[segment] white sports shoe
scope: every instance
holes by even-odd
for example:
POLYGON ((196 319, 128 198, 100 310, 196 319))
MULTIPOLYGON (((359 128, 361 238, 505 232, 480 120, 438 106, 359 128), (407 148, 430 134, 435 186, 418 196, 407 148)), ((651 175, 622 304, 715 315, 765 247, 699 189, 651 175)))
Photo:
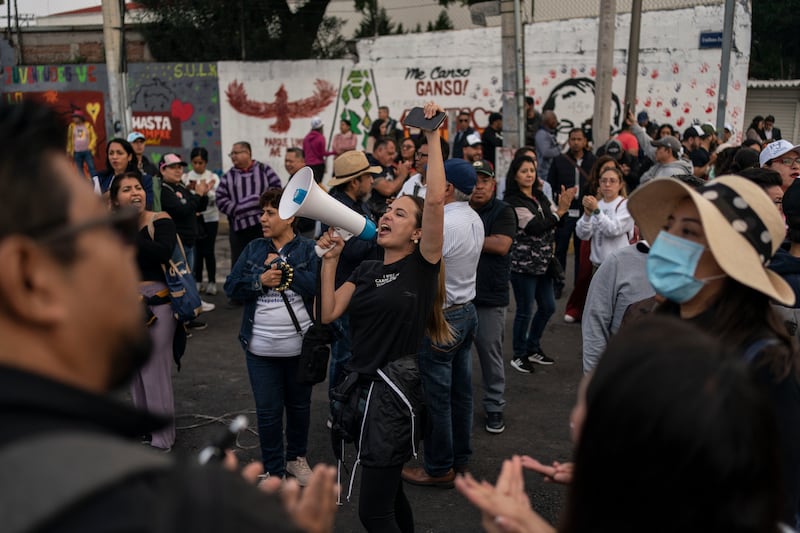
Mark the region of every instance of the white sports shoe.
POLYGON ((209 312, 214 310, 216 306, 215 305, 215 304, 204 301, 201 300, 201 304, 202 312, 209 312))
POLYGON ((286 468, 286 473, 291 475, 296 478, 298 483, 302 488, 308 484, 312 472, 305 457, 297 457, 297 459, 293 461, 287 461, 286 468))
POLYGON ((212 282, 209 282, 205 290, 205 293, 212 296, 217 294, 217 288, 216 283, 212 282))

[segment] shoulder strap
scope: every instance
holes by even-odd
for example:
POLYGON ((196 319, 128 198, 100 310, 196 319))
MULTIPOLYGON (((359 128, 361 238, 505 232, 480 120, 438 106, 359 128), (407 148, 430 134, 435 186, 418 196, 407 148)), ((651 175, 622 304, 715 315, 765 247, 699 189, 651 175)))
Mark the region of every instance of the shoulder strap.
POLYGON ((156 218, 157 214, 155 211, 149 219, 147 225, 148 231, 149 237, 150 235, 151 240, 154 240, 154 222, 156 218))
POLYGON ((147 449, 141 445, 123 441, 114 437, 100 434, 69 432, 54 434, 48 434, 10 444, 0 449, 0 495, 0 514, 3 518, 3 531, 7 533, 23 533, 34 529, 85 498, 133 475, 149 471, 166 470, 174 464, 171 458, 147 449), (65 459, 69 461, 65 469, 65 459))
POLYGON ((293 324, 298 334, 302 335, 302 329, 297 318, 295 313, 284 291, 279 291, 286 307, 288 311, 293 324))

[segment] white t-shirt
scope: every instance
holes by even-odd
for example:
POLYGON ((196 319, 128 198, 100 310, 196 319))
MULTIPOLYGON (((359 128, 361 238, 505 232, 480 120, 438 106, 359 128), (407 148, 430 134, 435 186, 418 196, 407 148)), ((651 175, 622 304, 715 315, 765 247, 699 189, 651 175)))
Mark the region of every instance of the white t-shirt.
POLYGON ((218 209, 215 200, 215 194, 220 182, 219 176, 207 169, 202 175, 198 175, 194 170, 190 170, 189 172, 183 175, 182 180, 183 184, 188 187, 189 181, 198 181, 211 182, 213 179, 213 184, 207 193, 208 201, 208 206, 206 210, 202 212, 204 222, 218 222, 220 217, 218 209))
POLYGON ((414 196, 424 199, 426 194, 427 186, 422 184, 422 177, 420 173, 416 173, 406 180, 401 189, 397 197, 405 195, 414 196), (414 193, 416 188, 416 194, 414 193))
MULTIPOLYGON (((296 330, 280 293, 274 290, 260 295, 257 301, 251 340, 248 350, 255 355, 277 357, 288 357, 300 355, 303 338, 296 330)), ((299 294, 287 288, 285 292, 304 334, 313 323, 299 294)))

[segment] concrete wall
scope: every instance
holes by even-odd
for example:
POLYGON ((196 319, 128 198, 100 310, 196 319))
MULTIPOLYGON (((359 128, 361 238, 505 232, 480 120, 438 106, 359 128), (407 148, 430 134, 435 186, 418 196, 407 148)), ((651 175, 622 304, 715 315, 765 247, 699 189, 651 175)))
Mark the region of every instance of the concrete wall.
POLYGON ((5 65, 2 70, 2 98, 8 102, 14 102, 31 99, 48 103, 54 107, 68 120, 71 113, 76 110, 82 110, 92 124, 98 137, 98 147, 95 156, 95 166, 99 169, 105 168, 105 143, 112 135, 111 125, 107 120, 106 110, 109 105, 107 93, 108 83, 105 64, 84 64, 82 65, 45 65, 10 67, 5 65))
MULTIPOLYGON (((250 141, 255 157, 272 165, 286 179, 282 161, 287 147, 301 145, 313 116, 321 116, 328 140, 338 129, 339 118, 345 116, 364 139, 380 105, 388 105, 394 118, 402 119, 408 109, 432 98, 449 110, 469 110, 475 127, 485 128, 489 112, 502 109, 500 28, 478 29, 384 37, 358 42, 358 60, 245 63, 130 64, 129 88, 132 110, 149 137, 150 151, 158 158, 169 149, 187 156, 193 145, 209 148, 212 168, 225 169, 231 164, 224 155, 237 140, 250 141)), ((693 121, 715 121, 721 49, 699 49, 700 31, 722 31, 723 6, 706 5, 684 9, 643 13, 636 111, 647 110, 652 120, 685 129, 693 121)), ((561 140, 571 126, 585 125, 593 109, 597 31, 597 19, 589 18, 525 25, 525 64, 526 94, 535 98, 537 108, 553 108, 558 115, 561 140)), ((91 105, 97 120, 103 122, 106 85, 104 65, 63 65, 5 68, 2 87, 6 98, 15 99, 31 92, 65 107, 91 105), (72 92, 95 92, 80 99, 72 92)), ((750 21, 748 0, 738 0, 726 120, 742 132, 750 45, 750 21)), ((614 62, 612 124, 620 125, 626 72, 629 14, 617 16, 614 62)))
POLYGON ((165 153, 176 152, 187 160, 193 147, 205 147, 209 152, 209 168, 218 171, 230 162, 223 157, 220 146, 220 106, 216 63, 138 63, 129 65, 128 91, 132 114, 132 129, 145 134, 147 146, 146 153, 157 163, 165 153))
MULTIPOLYGON (((470 110, 474 127, 485 128, 489 113, 502 107, 500 28, 480 29, 384 37, 358 42, 358 63, 324 62, 220 63, 220 92, 222 96, 234 80, 244 84, 248 100, 261 106, 274 101, 282 84, 289 93, 288 102, 312 97, 317 79, 335 87, 339 98, 313 111, 324 119, 326 137, 338 128, 338 117, 345 111, 352 123, 367 127, 377 115, 377 105, 389 105, 392 117, 401 119, 410 108, 432 98, 448 109, 470 110)), ((706 5, 693 8, 643 13, 636 111, 647 110, 652 120, 685 129, 695 120, 715 122, 721 49, 699 49, 700 31, 722 31, 723 6, 706 5)), ((597 20, 590 18, 532 24, 525 27, 525 64, 526 94, 534 98, 538 109, 553 108, 559 117, 559 131, 562 141, 571 127, 585 125, 593 110, 597 31, 597 20)), ((308 118, 291 121, 291 130, 274 131, 274 119, 245 114, 228 105, 224 96, 222 106, 222 143, 226 148, 236 139, 249 135, 257 157, 281 169, 284 146, 298 143, 308 129, 308 118)), ((747 0, 738 0, 726 122, 733 123, 738 131, 742 131, 750 44, 750 19, 747 0)), ((630 15, 617 16, 614 60, 612 122, 616 129, 622 120, 630 15)))

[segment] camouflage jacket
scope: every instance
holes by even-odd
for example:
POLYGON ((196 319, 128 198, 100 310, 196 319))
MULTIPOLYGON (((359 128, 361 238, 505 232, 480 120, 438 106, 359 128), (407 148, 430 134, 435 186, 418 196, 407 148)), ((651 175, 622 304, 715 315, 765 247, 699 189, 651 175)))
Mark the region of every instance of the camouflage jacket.
POLYGON ((517 231, 511 249, 511 272, 535 275, 541 275, 545 273, 554 254, 555 229, 559 220, 552 210, 550 202, 541 191, 536 190, 532 199, 519 192, 507 195, 504 199, 516 212, 518 220, 517 231))

